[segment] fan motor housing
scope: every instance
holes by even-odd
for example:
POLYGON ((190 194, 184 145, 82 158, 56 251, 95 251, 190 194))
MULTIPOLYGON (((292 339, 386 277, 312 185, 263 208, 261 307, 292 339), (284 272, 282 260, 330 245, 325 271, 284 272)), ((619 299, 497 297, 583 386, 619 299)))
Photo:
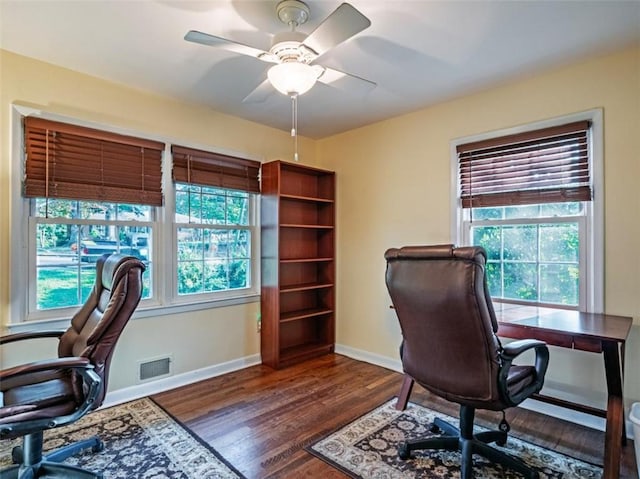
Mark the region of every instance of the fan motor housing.
POLYGON ((292 31, 278 33, 274 36, 272 46, 269 52, 277 57, 281 62, 294 60, 304 63, 310 63, 318 56, 312 50, 302 44, 306 36, 303 32, 292 31))

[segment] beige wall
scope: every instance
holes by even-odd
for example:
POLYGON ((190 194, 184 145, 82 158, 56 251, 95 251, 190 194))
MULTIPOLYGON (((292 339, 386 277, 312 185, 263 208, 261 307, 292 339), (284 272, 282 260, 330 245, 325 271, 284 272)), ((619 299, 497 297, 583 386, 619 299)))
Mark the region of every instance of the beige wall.
MULTIPOLYGON (((191 105, 94 78, 0 50, 0 119, 2 133, 0 155, 0 326, 20 320, 11 316, 11 302, 20 297, 21 292, 10 292, 9 276, 10 248, 16 246, 17 236, 11 229, 11 193, 21 185, 11 183, 10 134, 11 103, 26 106, 77 119, 129 130, 136 133, 180 140, 188 143, 239 152, 265 160, 292 157, 292 143, 288 133, 219 113, 199 105, 191 105)), ((120 343, 114 360, 110 391, 135 384, 137 361, 172 354, 174 360, 173 367, 176 374, 191 371, 259 353, 259 337, 256 326, 259 301, 243 305, 179 314, 137 319, 128 326, 120 343)), ((5 365, 48 353, 47 348, 41 344, 32 344, 25 348, 2 347, 0 361, 5 365)), ((305 163, 315 163, 315 142, 301 137, 300 156, 305 163)))
MULTIPOLYGON (((640 168, 640 48, 631 48, 458 99, 319 141, 318 154, 322 166, 336 171, 338 180, 337 208, 338 266, 337 343, 396 359, 400 333, 384 284, 384 251, 392 246, 451 242, 450 223, 450 140, 596 108, 604 109, 605 229, 605 312, 640 318, 640 190, 637 186, 640 168)), ((602 359, 599 355, 553 349, 549 380, 565 391, 601 398, 604 387, 602 359)), ((627 399, 640 400, 640 327, 635 325, 627 351, 627 399)))

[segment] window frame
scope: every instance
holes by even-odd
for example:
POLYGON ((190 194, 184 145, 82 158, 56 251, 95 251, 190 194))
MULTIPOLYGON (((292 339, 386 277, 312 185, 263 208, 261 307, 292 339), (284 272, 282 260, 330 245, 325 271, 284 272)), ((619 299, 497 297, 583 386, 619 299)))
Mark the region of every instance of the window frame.
MULTIPOLYGON (((588 312, 602 313, 604 309, 604 198, 603 155, 603 109, 590 110, 525 124, 514 127, 453 139, 450 143, 450 151, 451 237, 454 243, 463 245, 470 244, 470 223, 466 219, 465 210, 462 206, 460 186, 458 179, 459 165, 457 150, 458 145, 552 127, 587 119, 591 122, 590 143, 591 158, 590 164, 593 198, 591 202, 583 202, 584 215, 575 217, 584 222, 583 226, 579 226, 581 247, 580 252, 579 304, 577 309, 588 312)), ((527 219, 511 220, 511 223, 535 224, 527 219)), ((535 223, 540 220, 534 217, 535 223)))
MULTIPOLYGON (((43 310, 37 308, 37 288, 31 285, 37 284, 38 269, 37 264, 37 257, 32 257, 29 253, 37 249, 36 240, 38 224, 68 224, 99 225, 112 225, 120 227, 133 226, 139 226, 148 227, 152 231, 151 242, 152 257, 147 259, 152 264, 151 275, 152 293, 156 292, 156 268, 153 255, 156 233, 157 223, 154 218, 156 208, 150 206, 151 219, 147 221, 117 220, 75 219, 61 217, 46 218, 35 216, 34 211, 36 198, 28 198, 29 207, 28 226, 28 237, 27 262, 28 266, 27 307, 29 321, 48 318, 63 315, 70 318, 77 310, 79 305, 43 310)), ((141 299, 141 307, 149 307, 160 303, 153 293, 150 297, 141 299)))
MULTIPOLYGON (((506 226, 537 226, 551 224, 566 224, 577 223, 580 244, 582 245, 589 241, 587 233, 588 217, 590 214, 590 202, 581 202, 583 213, 579 215, 556 217, 545 217, 517 218, 494 220, 476 220, 472 222, 466 219, 463 220, 462 235, 462 244, 471 245, 471 233, 472 227, 493 226, 501 227, 506 226)), ((585 280, 591 272, 585 256, 586 251, 586 247, 582 247, 579 252, 578 265, 587 265, 587 270, 585 273, 585 268, 580 268, 578 284, 579 296, 579 300, 584 300, 589 297, 588 284, 589 282, 585 280)), ((543 307, 583 310, 584 305, 580 304, 576 306, 566 305, 554 303, 536 302, 533 304, 543 307)), ((531 305, 532 301, 513 299, 495 298, 495 302, 501 302, 527 305, 531 305)))
MULTIPOLYGON (((49 310, 32 310, 32 300, 35 296, 36 256, 30 254, 34 249, 37 218, 32 217, 32 198, 22 197, 22 185, 24 165, 24 132, 22 120, 26 116, 37 116, 47 119, 124 135, 132 135, 164 143, 165 147, 162 157, 162 183, 164 195, 164 206, 152 208, 152 222, 144 222, 152 228, 153 296, 142 301, 133 317, 148 317, 222 307, 260 301, 260 233, 259 194, 249 194, 249 203, 252 241, 251 250, 251 287, 210 293, 203 297, 199 294, 190 295, 187 301, 177 294, 177 247, 175 215, 175 187, 171 177, 172 163, 171 144, 181 144, 198 149, 211 150, 212 146, 204 146, 157 135, 151 135, 126 129, 73 118, 25 106, 13 104, 11 110, 10 137, 11 145, 11 213, 10 276, 9 280, 10 288, 9 321, 5 326, 13 332, 19 332, 41 326, 48 327, 68 326, 68 320, 78 307, 72 307, 49 310)), ((221 154, 249 159, 261 162, 261 158, 229 150, 220 149, 221 154)))
MULTIPOLYGON (((175 221, 176 208, 175 203, 176 183, 172 182, 172 194, 174 198, 172 209, 172 241, 173 247, 172 266, 171 301, 175 304, 191 304, 232 298, 246 295, 238 292, 245 291, 252 295, 260 295, 260 279, 259 260, 260 251, 259 244, 260 229, 258 220, 259 202, 259 194, 248 192, 248 225, 193 223, 180 223, 175 221), (230 289, 213 292, 205 292, 179 295, 177 282, 178 272, 178 263, 177 259, 178 249, 178 228, 190 226, 197 228, 222 229, 245 229, 249 231, 252 239, 251 244, 250 274, 251 284, 250 288, 230 289), (254 277, 257 273, 258 278, 254 277)), ((224 189, 220 187, 215 188, 224 189)))

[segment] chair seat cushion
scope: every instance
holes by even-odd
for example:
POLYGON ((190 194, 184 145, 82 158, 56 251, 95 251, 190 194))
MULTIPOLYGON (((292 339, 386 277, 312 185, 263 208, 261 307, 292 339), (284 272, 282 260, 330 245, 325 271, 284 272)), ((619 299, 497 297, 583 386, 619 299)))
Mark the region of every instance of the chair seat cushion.
POLYGON ((513 365, 509 370, 507 381, 507 387, 510 395, 516 394, 531 385, 536 380, 536 369, 532 366, 525 366, 513 365))
POLYGON ((44 382, 16 387, 4 392, 2 396, 2 403, 0 407, 0 424, 4 424, 28 420, 50 418, 71 413, 77 406, 78 402, 70 379, 55 378, 44 382), (14 414, 9 414, 10 410, 14 414))

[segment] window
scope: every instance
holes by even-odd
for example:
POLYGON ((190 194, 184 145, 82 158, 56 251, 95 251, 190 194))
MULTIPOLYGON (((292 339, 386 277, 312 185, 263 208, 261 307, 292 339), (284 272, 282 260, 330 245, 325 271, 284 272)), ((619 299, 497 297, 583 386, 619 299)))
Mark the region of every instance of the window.
POLYGON ((95 280, 95 261, 105 253, 121 252, 137 256, 148 265, 144 280, 144 296, 148 298, 152 293, 150 243, 153 231, 151 206, 162 205, 161 178, 161 157, 164 145, 158 142, 27 116, 24 120, 25 169, 24 196, 30 198, 29 257, 35 259, 34 275, 28 283, 28 311, 33 317, 47 316, 47 311, 76 307, 86 301, 95 280), (146 239, 146 245, 139 244, 146 239))
POLYGON ((176 188, 177 267, 177 294, 181 295, 247 288, 251 286, 251 240, 253 229, 250 220, 250 194, 245 192, 177 183, 176 188))
POLYGON ((602 244, 601 207, 598 187, 601 174, 601 112, 595 111, 568 118, 476 138, 456 140, 453 144, 456 179, 456 237, 458 243, 483 246, 487 252, 487 279, 492 298, 497 301, 542 305, 594 311, 602 309, 602 244))
POLYGON ((483 246, 487 252, 487 276, 490 292, 494 299, 513 300, 577 307, 579 303, 579 277, 580 265, 579 258, 581 222, 585 212, 582 203, 574 202, 507 207, 473 208, 474 221, 465 221, 465 231, 470 244, 483 246))
POLYGON ((253 263, 257 255, 252 246, 257 235, 254 210, 255 195, 259 190, 258 175, 260 163, 252 161, 172 144, 173 170, 175 193, 176 292, 178 296, 195 295, 208 295, 212 293, 256 288, 252 277, 253 263))
POLYGON ((257 203, 259 162, 217 153, 196 154, 199 150, 174 146, 170 155, 165 142, 80 125, 25 107, 13 106, 13 182, 24 184, 22 189, 14 189, 12 223, 17 239, 12 242, 12 317, 24 321, 68 318, 87 299, 95 280, 95 262, 102 254, 119 252, 136 256, 145 262, 143 300, 137 314, 141 316, 186 311, 255 300, 259 292, 259 244, 257 203))
POLYGON ((59 308, 75 307, 85 302, 95 282, 95 263, 102 254, 118 252, 135 256, 143 260, 147 266, 143 279, 143 298, 151 298, 153 289, 151 280, 152 254, 150 239, 153 235, 152 208, 146 205, 133 205, 99 202, 38 198, 32 199, 31 229, 32 247, 36 252, 36 278, 32 290, 33 297, 30 306, 31 311, 44 311, 59 308))

